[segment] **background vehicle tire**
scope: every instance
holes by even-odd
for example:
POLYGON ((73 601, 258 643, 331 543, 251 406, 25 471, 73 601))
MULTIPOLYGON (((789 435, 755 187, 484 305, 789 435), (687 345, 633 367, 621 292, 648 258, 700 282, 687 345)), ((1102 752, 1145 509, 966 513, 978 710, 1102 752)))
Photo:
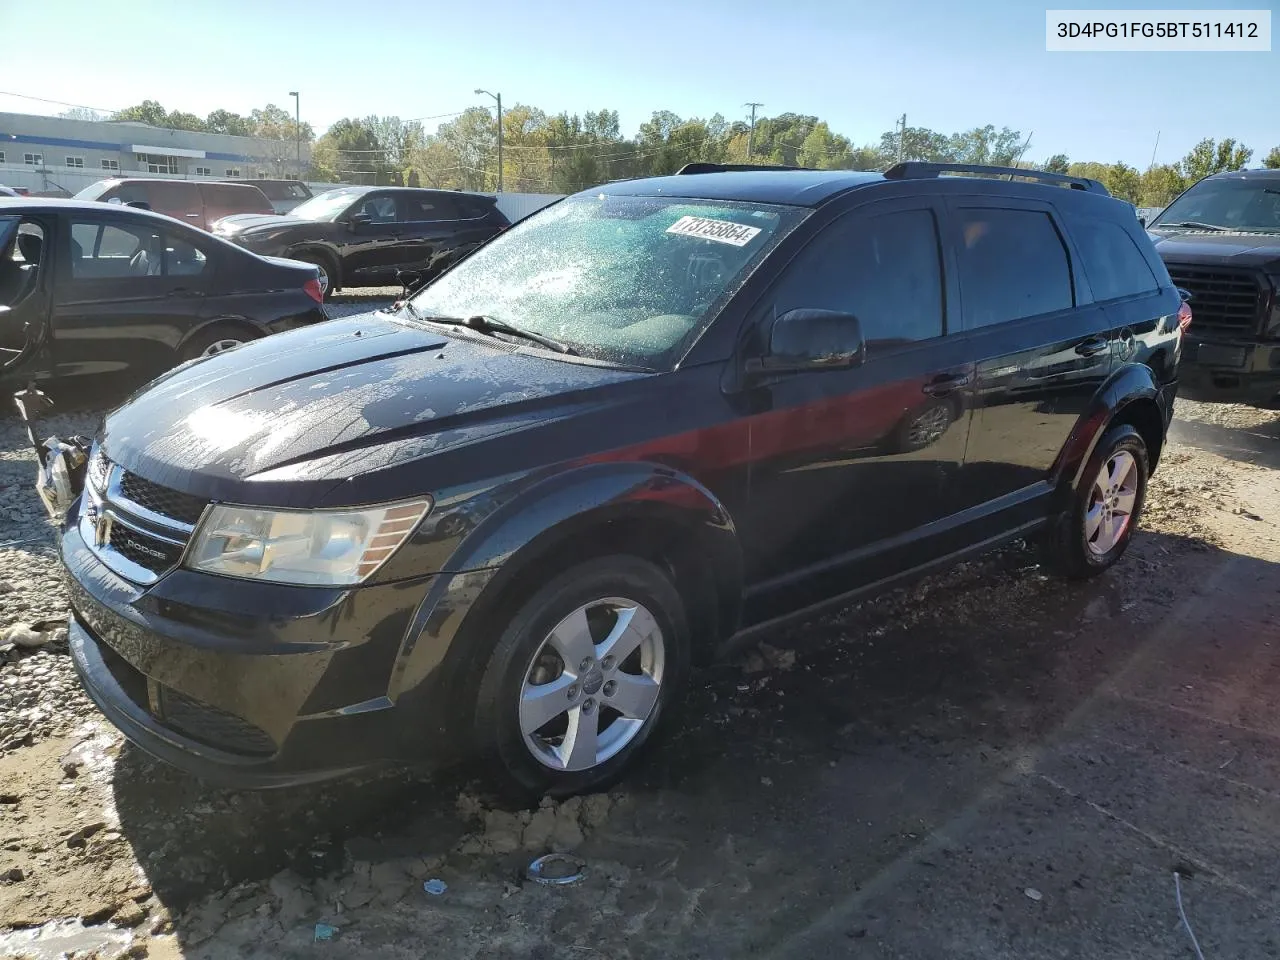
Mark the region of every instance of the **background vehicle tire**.
POLYGON ((1060 574, 1073 579, 1085 579, 1108 569, 1124 554, 1140 519, 1149 475, 1148 450, 1139 432, 1132 425, 1123 424, 1111 427, 1099 442, 1085 469, 1080 487, 1074 494, 1070 510, 1045 540, 1046 563, 1060 574))
POLYGON ((334 296, 337 271, 329 257, 322 253, 314 252, 301 252, 289 258, 315 266, 320 270, 324 288, 324 299, 327 303, 334 296))
POLYGON ((228 325, 214 327, 199 332, 184 344, 181 350, 179 360, 183 362, 202 356, 212 355, 258 338, 243 328, 228 325))
POLYGON ((476 699, 474 734, 489 777, 504 794, 528 799, 546 792, 557 797, 603 789, 619 777, 682 698, 689 671, 689 641, 686 617, 680 596, 663 571, 649 561, 627 556, 606 556, 570 569, 546 583, 522 604, 502 632, 484 668, 476 699))

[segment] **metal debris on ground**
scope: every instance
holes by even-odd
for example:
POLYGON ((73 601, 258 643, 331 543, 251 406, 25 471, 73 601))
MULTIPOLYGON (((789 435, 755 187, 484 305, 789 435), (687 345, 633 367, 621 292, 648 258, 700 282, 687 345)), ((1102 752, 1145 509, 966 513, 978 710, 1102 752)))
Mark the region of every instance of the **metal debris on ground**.
POLYGON ((1043 895, 1039 890, 1029 887, 1024 890, 1025 895, 1032 900, 1037 902, 1043 900, 1043 895))
POLYGON ((526 871, 527 878, 535 882, 548 885, 565 885, 577 882, 584 878, 586 865, 582 859, 570 855, 552 853, 538 858, 531 862, 526 871))
POLYGON ((448 890, 448 885, 442 880, 433 878, 424 882, 423 887, 424 891, 430 895, 437 896, 444 894, 448 890))
POLYGON ((314 941, 317 942, 330 940, 339 932, 339 928, 323 923, 316 923, 314 930, 314 941))

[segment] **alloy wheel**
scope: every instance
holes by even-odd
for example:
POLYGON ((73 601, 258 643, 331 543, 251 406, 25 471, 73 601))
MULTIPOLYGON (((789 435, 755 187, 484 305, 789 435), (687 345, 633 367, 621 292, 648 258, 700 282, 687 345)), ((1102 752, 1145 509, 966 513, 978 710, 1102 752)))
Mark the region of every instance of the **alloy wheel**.
POLYGON ((243 341, 230 338, 223 338, 215 341, 205 348, 201 355, 204 356, 212 356, 241 345, 243 341))
POLYGON ((1137 498, 1139 473, 1134 455, 1122 449, 1114 452, 1103 465, 1094 481, 1089 506, 1085 515, 1085 537, 1090 553, 1099 557, 1106 555, 1122 540, 1130 524, 1137 498))
POLYGON ((947 405, 941 404, 923 413, 912 422, 908 430, 908 441, 913 446, 927 446, 939 440, 949 427, 952 421, 951 411, 947 405))
POLYGON ((541 764, 561 772, 588 770, 607 761, 634 740, 651 717, 656 706, 664 677, 665 645, 662 630, 649 610, 637 602, 612 596, 584 604, 562 619, 547 635, 526 670, 519 694, 518 715, 524 744, 541 764))

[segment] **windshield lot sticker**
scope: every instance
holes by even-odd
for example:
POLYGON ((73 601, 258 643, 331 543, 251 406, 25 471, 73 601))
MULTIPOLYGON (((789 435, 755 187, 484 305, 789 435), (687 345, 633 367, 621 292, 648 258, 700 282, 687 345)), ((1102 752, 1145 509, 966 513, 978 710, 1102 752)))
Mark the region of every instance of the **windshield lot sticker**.
POLYGON ((682 235, 724 243, 742 248, 761 232, 760 228, 743 225, 727 221, 685 215, 667 229, 667 233, 682 235))

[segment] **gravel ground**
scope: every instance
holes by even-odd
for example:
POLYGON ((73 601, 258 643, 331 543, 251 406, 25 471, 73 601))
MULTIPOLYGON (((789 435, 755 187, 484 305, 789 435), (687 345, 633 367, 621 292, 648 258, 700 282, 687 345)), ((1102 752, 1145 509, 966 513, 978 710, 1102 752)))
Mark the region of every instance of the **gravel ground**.
MULTIPOLYGON (((1280 660, 1270 643, 1280 587, 1275 463, 1174 442, 1149 490, 1143 531, 1122 565, 1095 583, 1071 586, 1046 577, 1023 544, 778 635, 698 678, 680 731, 616 793, 515 811, 500 808, 456 774, 427 778, 408 772, 293 791, 248 793, 214 790, 151 761, 123 742, 80 692, 65 652, 65 605, 48 527, 30 486, 35 464, 16 422, 4 420, 0 434, 0 957, 124 957, 715 957, 820 955, 1021 957, 1190 955, 1169 892, 1177 867, 1212 956, 1273 956, 1280 838, 1280 709, 1270 705, 1280 660), (521 873, 532 855, 572 850, 588 864, 584 881, 562 888, 533 885, 521 873)), ((1265 434, 1278 420, 1180 402, 1179 419, 1265 434)), ((46 432, 92 432, 93 413, 54 417, 46 432)), ((343 316, 386 302, 374 295, 338 297, 330 313, 343 316)))

